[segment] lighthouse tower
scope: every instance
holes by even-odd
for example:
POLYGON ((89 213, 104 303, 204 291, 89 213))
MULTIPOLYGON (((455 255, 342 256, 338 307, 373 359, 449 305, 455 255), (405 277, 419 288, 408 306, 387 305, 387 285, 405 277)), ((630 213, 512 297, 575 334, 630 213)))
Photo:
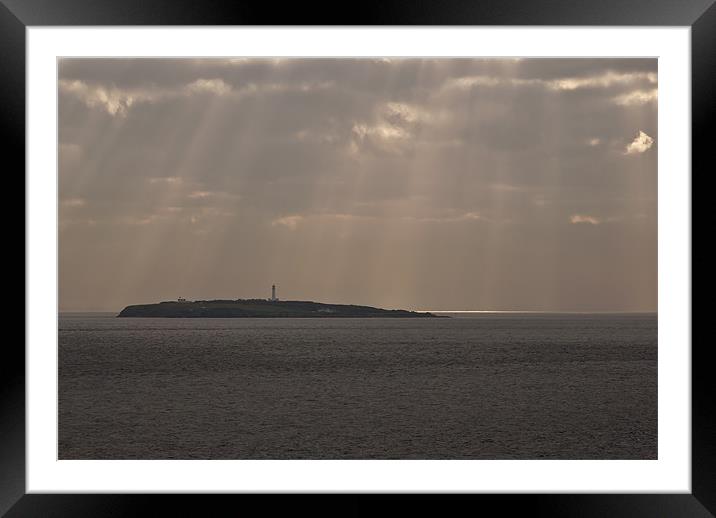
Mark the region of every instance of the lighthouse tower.
POLYGON ((276 296, 276 288, 275 284, 273 285, 272 286, 272 294, 270 299, 269 300, 274 302, 278 301, 278 298, 276 296))

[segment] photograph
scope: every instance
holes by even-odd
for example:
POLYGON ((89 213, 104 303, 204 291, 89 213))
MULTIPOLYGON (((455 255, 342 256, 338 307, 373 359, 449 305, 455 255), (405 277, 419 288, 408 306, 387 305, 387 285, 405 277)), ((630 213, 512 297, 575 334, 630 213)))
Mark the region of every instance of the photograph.
POLYGON ((573 57, 57 57, 57 276, 58 282, 57 459, 352 460, 658 460, 658 58, 573 57))

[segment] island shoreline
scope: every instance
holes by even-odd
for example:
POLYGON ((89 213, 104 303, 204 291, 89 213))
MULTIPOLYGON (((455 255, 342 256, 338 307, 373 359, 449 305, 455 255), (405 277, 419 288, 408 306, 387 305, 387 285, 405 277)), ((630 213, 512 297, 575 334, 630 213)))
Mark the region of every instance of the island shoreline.
POLYGON ((132 305, 125 307, 116 317, 121 318, 451 318, 446 315, 437 315, 427 312, 421 312, 398 309, 387 309, 365 306, 338 304, 327 304, 310 301, 284 301, 255 299, 188 301, 181 299, 177 301, 166 301, 152 304, 132 305))

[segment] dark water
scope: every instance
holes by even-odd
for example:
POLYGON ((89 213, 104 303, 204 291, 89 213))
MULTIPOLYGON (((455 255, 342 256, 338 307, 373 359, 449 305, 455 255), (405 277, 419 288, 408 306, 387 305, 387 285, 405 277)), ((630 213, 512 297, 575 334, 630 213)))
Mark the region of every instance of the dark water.
POLYGON ((87 315, 60 315, 59 326, 59 455, 60 459, 367 459, 512 459, 652 459, 657 457, 657 315, 481 315, 465 318, 437 319, 125 319, 87 315))

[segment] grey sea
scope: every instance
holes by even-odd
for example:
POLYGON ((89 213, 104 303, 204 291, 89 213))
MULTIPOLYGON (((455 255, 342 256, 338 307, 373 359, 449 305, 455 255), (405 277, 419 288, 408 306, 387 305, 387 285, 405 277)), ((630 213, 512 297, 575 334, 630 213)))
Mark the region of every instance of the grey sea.
POLYGON ((657 316, 653 314, 508 314, 464 314, 442 319, 184 319, 115 318, 107 314, 61 314, 59 318, 59 459, 657 459, 657 316))

